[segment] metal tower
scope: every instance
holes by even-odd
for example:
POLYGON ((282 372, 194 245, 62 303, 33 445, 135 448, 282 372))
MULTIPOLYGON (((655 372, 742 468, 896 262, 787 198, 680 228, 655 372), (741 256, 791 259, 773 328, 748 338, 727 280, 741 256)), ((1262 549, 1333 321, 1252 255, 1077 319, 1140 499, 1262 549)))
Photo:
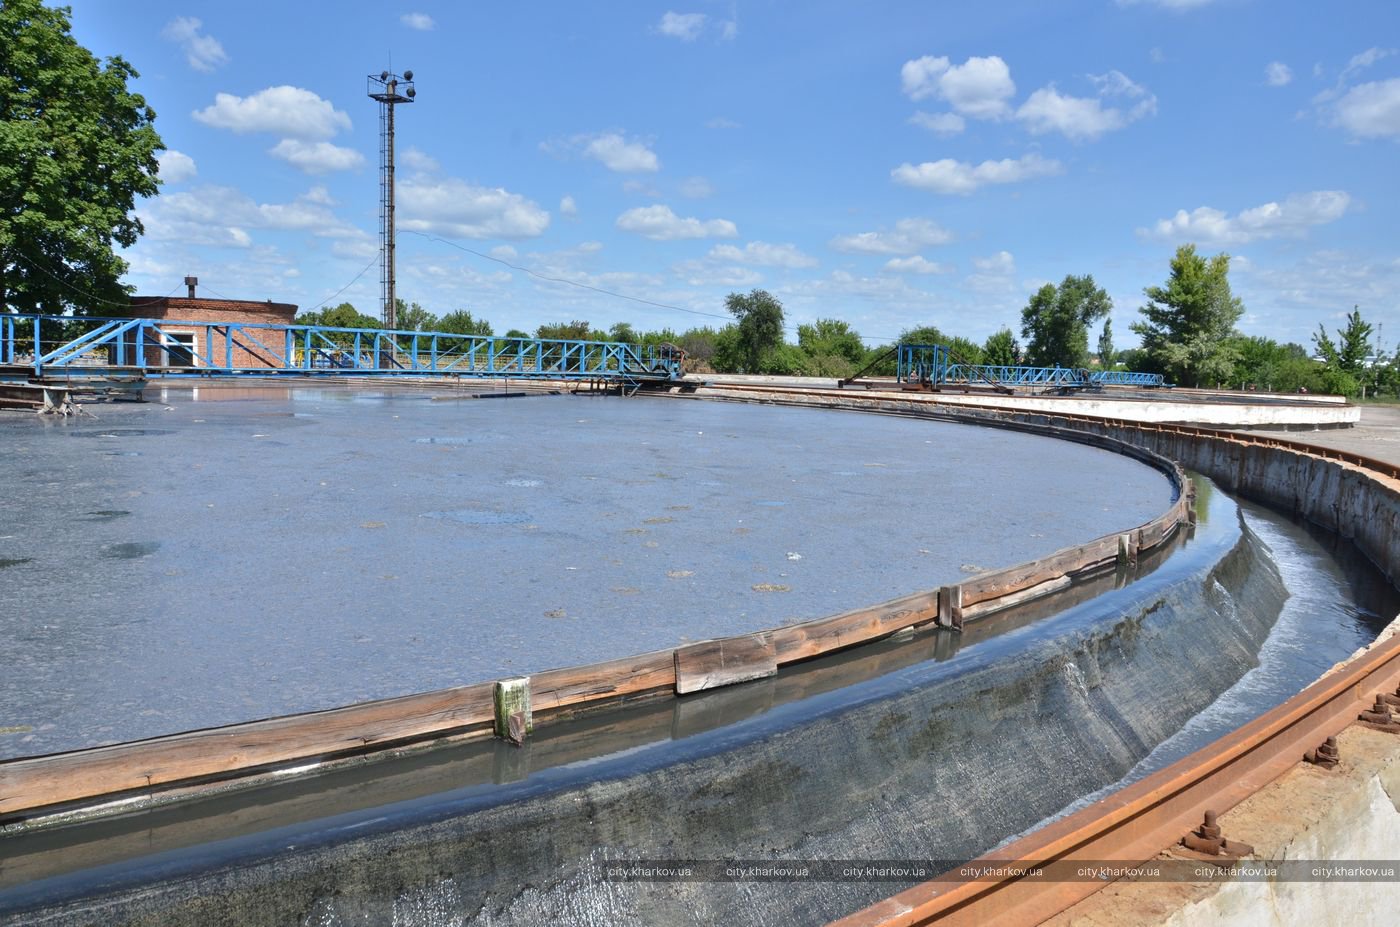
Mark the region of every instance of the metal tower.
POLYGON ((379 102, 380 146, 381 297, 382 301, 382 320, 386 329, 396 329, 395 262, 394 149, 395 120, 394 109, 397 104, 413 102, 416 92, 413 83, 413 72, 409 70, 400 75, 386 70, 377 75, 368 75, 367 92, 369 97, 379 102))

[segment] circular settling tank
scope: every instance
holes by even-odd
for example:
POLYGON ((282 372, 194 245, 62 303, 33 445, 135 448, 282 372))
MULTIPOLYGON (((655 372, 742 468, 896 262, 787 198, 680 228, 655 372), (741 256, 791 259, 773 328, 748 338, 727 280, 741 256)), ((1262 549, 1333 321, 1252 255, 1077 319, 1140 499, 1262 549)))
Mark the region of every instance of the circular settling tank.
POLYGON ((975 426, 791 408, 559 395, 483 400, 424 390, 216 385, 148 391, 148 404, 96 406, 97 416, 60 421, 13 414, 0 417, 11 480, 0 502, 0 576, 6 596, 0 639, 9 664, 0 684, 0 758, 45 753, 303 711, 590 662, 815 618, 950 582, 1144 523, 1171 504, 1172 487, 1162 474, 1134 460, 1075 443, 975 426))

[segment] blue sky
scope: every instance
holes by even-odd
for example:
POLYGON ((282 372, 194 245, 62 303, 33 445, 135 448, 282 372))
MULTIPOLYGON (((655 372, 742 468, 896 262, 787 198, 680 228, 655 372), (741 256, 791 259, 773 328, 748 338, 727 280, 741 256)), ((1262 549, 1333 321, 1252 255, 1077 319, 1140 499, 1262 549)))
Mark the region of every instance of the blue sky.
POLYGON ((1061 2, 932 2, 452 3, 180 2, 73 0, 74 35, 98 55, 121 54, 135 66, 167 147, 162 194, 138 207, 148 234, 126 254, 139 293, 165 295, 194 273, 204 294, 315 305, 345 300, 378 315, 378 118, 365 78, 386 68, 415 71, 417 101, 398 109, 399 296, 441 314, 466 307, 501 331, 572 319, 652 328, 720 324, 725 294, 762 286, 783 300, 791 326, 820 317, 846 318, 872 343, 922 323, 979 340, 1018 319, 1030 293, 1045 282, 1088 272, 1113 296, 1115 343, 1130 347, 1144 286, 1163 283, 1178 243, 1233 255, 1231 282, 1247 306, 1242 331, 1301 343, 1358 304, 1392 349, 1400 333, 1400 5, 1390 0, 1322 4, 1309 0, 1065 0, 1061 2), (673 307, 662 308, 536 277, 526 271, 673 307))

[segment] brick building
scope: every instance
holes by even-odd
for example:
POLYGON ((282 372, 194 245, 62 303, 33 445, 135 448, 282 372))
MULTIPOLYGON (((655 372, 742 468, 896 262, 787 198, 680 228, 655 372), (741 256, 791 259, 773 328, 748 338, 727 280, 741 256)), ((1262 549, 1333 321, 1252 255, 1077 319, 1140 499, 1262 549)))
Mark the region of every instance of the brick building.
POLYGON ((160 344, 147 343, 143 349, 144 365, 160 367, 206 367, 211 357, 215 366, 270 367, 283 365, 275 358, 285 352, 285 337, 278 331, 233 329, 230 355, 230 323, 291 325, 297 309, 295 304, 189 297, 132 297, 132 318, 146 318, 162 322, 157 333, 160 344))

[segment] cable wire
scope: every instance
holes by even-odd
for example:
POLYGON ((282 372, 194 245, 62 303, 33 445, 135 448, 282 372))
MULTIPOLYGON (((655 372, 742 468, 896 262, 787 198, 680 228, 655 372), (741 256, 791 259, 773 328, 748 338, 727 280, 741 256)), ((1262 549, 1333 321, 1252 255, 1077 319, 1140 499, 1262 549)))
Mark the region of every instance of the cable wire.
POLYGON ((132 308, 156 302, 167 298, 180 288, 181 283, 177 283, 165 296, 147 298, 139 301, 129 300, 124 303, 111 301, 80 289, 69 283, 47 269, 33 262, 21 253, 17 252, 13 254, 32 268, 45 274, 67 289, 98 303, 121 308, 132 308))
POLYGON ((304 311, 309 312, 315 311, 340 295, 356 283, 376 262, 380 260, 378 253, 351 281, 320 303, 304 311))
MULTIPOLYGON (((573 286, 608 296, 659 308, 730 321, 734 321, 731 315, 714 313, 691 309, 616 292, 576 281, 544 274, 491 255, 483 253, 439 237, 408 229, 400 230, 456 249, 547 281, 573 286)), ((859 336, 862 341, 897 342, 897 337, 866 335, 859 336)), ((799 326, 785 325, 784 330, 791 333, 797 333, 799 326)))

